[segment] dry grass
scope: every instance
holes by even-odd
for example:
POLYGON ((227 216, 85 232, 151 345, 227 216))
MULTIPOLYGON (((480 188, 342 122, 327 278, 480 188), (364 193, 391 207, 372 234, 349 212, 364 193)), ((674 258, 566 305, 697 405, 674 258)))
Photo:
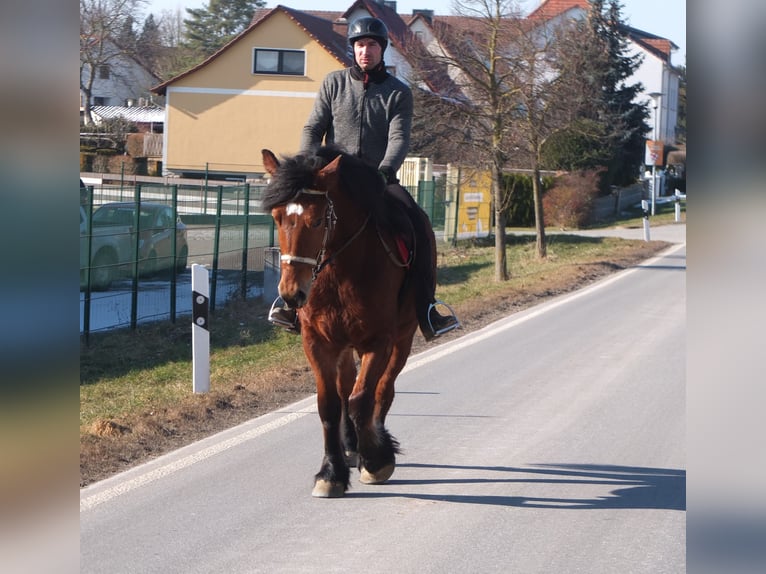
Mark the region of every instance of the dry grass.
MULTIPOLYGON (((191 393, 191 329, 188 323, 150 325, 133 332, 108 333, 91 337, 89 346, 81 345, 80 469, 83 486, 171 450, 293 402, 314 392, 313 379, 300 347, 300 338, 270 327, 265 319, 267 308, 264 303, 236 301, 211 316, 211 392, 200 396, 191 393)), ((439 287, 436 295, 454 306, 463 327, 428 344, 417 334, 413 352, 454 338, 544 300, 574 290, 611 273, 643 261, 665 247, 665 243, 587 238, 567 235, 550 238, 548 259, 540 261, 534 254, 534 238, 512 238, 508 248, 508 264, 512 276, 509 282, 493 282, 493 246, 475 243, 445 250, 439 256, 439 287)))

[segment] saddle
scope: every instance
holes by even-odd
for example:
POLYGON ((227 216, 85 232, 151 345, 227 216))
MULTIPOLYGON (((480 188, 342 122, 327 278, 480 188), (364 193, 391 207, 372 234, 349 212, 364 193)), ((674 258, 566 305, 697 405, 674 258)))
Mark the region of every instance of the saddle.
POLYGON ((397 184, 391 184, 386 186, 385 200, 387 205, 388 225, 394 234, 395 248, 396 253, 392 253, 385 241, 383 243, 390 256, 396 260, 398 264, 409 269, 414 259, 417 241, 417 236, 411 212, 415 204, 414 200, 404 188, 397 184))

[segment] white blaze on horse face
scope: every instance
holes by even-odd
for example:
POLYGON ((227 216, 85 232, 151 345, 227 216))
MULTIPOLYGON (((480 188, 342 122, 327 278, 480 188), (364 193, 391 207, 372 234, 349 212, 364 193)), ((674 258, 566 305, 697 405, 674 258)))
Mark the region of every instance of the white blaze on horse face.
POLYGON ((302 205, 298 203, 289 203, 286 207, 286 215, 296 215, 301 216, 304 210, 302 205))

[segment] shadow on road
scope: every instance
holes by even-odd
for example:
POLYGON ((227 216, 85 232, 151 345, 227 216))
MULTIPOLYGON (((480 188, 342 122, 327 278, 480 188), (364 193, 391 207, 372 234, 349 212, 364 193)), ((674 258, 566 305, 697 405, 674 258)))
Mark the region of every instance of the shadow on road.
POLYGON ((573 509, 647 509, 686 510, 686 474, 684 470, 587 464, 538 464, 529 468, 507 467, 440 465, 416 463, 405 463, 396 466, 403 468, 443 469, 451 471, 450 478, 414 480, 390 480, 385 484, 389 487, 401 485, 476 484, 559 484, 588 486, 601 485, 616 487, 607 496, 572 498, 454 494, 363 492, 352 490, 346 494, 351 497, 380 497, 391 496, 458 503, 481 504, 527 508, 573 509), (453 471, 479 471, 482 477, 454 478, 453 471))

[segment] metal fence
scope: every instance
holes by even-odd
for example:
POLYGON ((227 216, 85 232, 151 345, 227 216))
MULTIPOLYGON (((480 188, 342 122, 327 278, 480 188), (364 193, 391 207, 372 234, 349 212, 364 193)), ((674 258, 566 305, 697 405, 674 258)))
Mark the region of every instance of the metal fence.
MULTIPOLYGON (((275 233, 272 218, 260 212, 260 188, 249 185, 190 186, 138 184, 134 186, 102 186, 90 188, 90 209, 85 209, 89 217, 102 204, 118 201, 132 203, 138 206, 151 202, 170 206, 184 224, 188 251, 177 273, 175 264, 162 265, 164 273, 141 273, 143 263, 140 243, 146 240, 140 229, 129 236, 134 255, 126 264, 122 259, 119 272, 106 289, 96 290, 92 278, 99 275, 98 262, 86 254, 92 254, 98 228, 87 224, 85 233, 81 233, 81 249, 80 331, 86 338, 93 332, 123 327, 135 328, 141 323, 160 320, 176 321, 176 317, 191 314, 191 288, 190 265, 197 262, 210 270, 210 306, 213 311, 216 305, 232 297, 255 297, 263 294, 264 267, 269 258, 265 252, 275 246, 275 233)), ((166 257, 176 262, 181 255, 177 243, 166 257)))
MULTIPOLYGON (((201 182, 197 185, 189 183, 174 185, 159 183, 121 184, 89 186, 87 210, 89 215, 101 205, 112 202, 157 203, 170 206, 185 225, 188 250, 184 264, 177 272, 171 272, 177 266, 168 262, 169 272, 143 274, 140 246, 141 232, 129 236, 136 243, 130 247, 135 254, 125 266, 128 270, 110 283, 107 289, 95 290, 92 279, 98 270, 91 256, 95 238, 89 225, 81 237, 80 333, 87 339, 91 333, 118 328, 134 328, 143 323, 165 320, 175 322, 177 318, 192 314, 190 265, 195 263, 207 266, 210 274, 210 310, 232 298, 274 297, 279 268, 277 240, 272 217, 261 210, 260 199, 264 186, 245 183, 230 183, 215 185, 201 182)), ((429 216, 438 235, 446 226, 444 193, 432 182, 420 182, 417 189, 409 190, 429 216)), ((180 255, 177 248, 166 257, 176 263, 180 255)))

